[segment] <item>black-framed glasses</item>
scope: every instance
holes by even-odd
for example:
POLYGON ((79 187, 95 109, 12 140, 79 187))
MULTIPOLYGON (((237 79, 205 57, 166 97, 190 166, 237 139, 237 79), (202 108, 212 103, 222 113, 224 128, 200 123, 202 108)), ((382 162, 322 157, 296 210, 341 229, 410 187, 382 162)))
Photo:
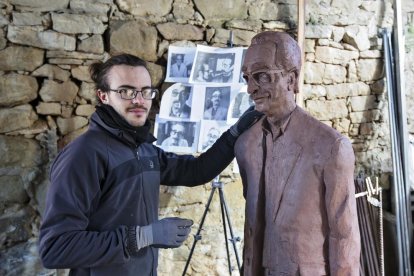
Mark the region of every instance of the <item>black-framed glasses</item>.
POLYGON ((250 73, 245 72, 243 75, 244 80, 245 78, 246 84, 249 80, 253 80, 253 82, 257 85, 264 85, 270 83, 275 82, 275 76, 276 74, 285 72, 285 70, 283 69, 263 69, 255 71, 254 71, 250 73))
POLYGON ((135 99, 139 92, 143 98, 147 100, 151 100, 155 98, 158 93, 158 89, 157 89, 149 87, 139 90, 131 88, 129 88, 109 89, 109 91, 115 92, 120 94, 121 98, 126 100, 130 100, 135 99))

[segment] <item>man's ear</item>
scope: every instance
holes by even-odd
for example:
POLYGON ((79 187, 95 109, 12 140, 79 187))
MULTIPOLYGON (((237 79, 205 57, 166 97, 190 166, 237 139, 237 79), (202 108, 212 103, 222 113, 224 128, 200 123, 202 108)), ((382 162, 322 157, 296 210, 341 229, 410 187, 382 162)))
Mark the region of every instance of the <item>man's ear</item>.
POLYGON ((100 99, 102 103, 107 104, 109 102, 108 97, 108 93, 106 92, 100 91, 102 90, 97 90, 97 92, 96 93, 99 98, 100 99))

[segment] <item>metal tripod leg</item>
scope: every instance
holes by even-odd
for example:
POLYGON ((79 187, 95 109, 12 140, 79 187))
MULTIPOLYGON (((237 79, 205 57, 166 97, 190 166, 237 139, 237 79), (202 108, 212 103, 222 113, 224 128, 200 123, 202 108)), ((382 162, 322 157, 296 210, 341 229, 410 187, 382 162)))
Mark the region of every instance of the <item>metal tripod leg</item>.
POLYGON ((227 205, 224 198, 224 194, 222 190, 223 185, 222 183, 215 180, 212 183, 212 188, 206 207, 202 216, 200 224, 198 229, 194 237, 194 241, 191 249, 182 275, 185 276, 187 270, 193 254, 196 245, 199 240, 201 240, 201 231, 214 194, 215 190, 218 188, 219 192, 221 212, 222 214, 222 219, 225 238, 226 247, 228 263, 229 271, 230 276, 232 269, 231 267, 230 254, 229 250, 227 234, 226 219, 229 226, 230 233, 231 237, 230 241, 232 242, 236 258, 239 271, 241 274, 241 268, 238 254, 235 242, 240 241, 240 238, 234 238, 234 235, 230 220, 230 218, 227 205))

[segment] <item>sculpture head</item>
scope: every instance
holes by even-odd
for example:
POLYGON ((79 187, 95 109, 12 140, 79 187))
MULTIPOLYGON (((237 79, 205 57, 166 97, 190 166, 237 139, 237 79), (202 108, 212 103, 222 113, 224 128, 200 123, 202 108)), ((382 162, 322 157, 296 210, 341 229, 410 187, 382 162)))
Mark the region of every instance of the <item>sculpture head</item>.
POLYGON ((269 117, 274 117, 277 119, 284 115, 295 106, 294 94, 298 92, 298 80, 301 64, 301 54, 300 49, 296 41, 288 33, 270 31, 266 31, 253 37, 250 46, 247 50, 242 69, 243 74, 248 86, 248 93, 255 102, 257 110, 262 112, 269 117))

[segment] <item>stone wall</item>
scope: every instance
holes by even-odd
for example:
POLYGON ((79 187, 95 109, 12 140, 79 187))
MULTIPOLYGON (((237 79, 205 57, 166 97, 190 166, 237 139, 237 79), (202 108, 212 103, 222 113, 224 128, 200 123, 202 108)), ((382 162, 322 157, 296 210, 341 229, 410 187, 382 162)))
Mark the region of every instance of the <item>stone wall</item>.
MULTIPOLYGON (((193 46, 201 44, 225 47, 232 29, 235 46, 247 46, 252 36, 263 30, 282 30, 296 33, 297 1, 245 0, 90 0, 0 0, 0 231, 0 274, 21 275, 54 274, 42 268, 37 256, 36 240, 48 182, 47 177, 50 163, 62 147, 85 130, 95 103, 93 87, 87 71, 88 65, 97 60, 104 60, 114 53, 123 52, 134 54, 148 61, 154 84, 164 90, 169 84, 164 82, 168 45, 193 46)), ((304 107, 313 115, 348 136, 352 141, 357 159, 357 172, 363 171, 368 174, 381 176, 383 185, 387 185, 387 176, 392 171, 390 151, 383 63, 382 42, 378 35, 381 28, 391 28, 393 21, 392 1, 333 0, 329 1, 307 1, 306 11, 304 83, 303 90, 304 107)), ((199 241, 188 271, 193 275, 226 275, 227 265, 218 195, 215 195, 203 229, 203 239, 199 241)), ((194 188, 161 188, 161 216, 174 215, 192 218, 195 222, 194 233, 197 228, 211 190, 210 184, 194 188)), ((229 168, 222 174, 221 180, 226 183, 224 190, 236 236, 243 237, 244 207, 239 176, 229 168)), ((192 243, 192 238, 180 249, 162 251, 159 269, 160 275, 181 275, 192 243)), ((412 41, 412 5, 405 5, 409 37, 412 41)), ((408 89, 408 109, 412 111, 413 93, 408 89)), ((414 131, 412 112, 408 114, 410 133, 414 131)), ((407 71, 411 76, 414 71, 410 63, 412 55, 407 60, 407 71)), ((413 87, 412 78, 407 77, 407 86, 413 87)), ((157 114, 157 103, 150 118, 157 114)))

